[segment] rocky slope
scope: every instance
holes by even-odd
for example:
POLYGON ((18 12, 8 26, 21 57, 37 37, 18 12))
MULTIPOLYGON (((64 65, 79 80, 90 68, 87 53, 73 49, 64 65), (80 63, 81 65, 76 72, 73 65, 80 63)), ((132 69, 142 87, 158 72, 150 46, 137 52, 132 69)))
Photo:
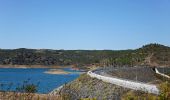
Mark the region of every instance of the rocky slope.
POLYGON ((84 74, 79 77, 79 78, 72 82, 68 84, 67 84, 58 92, 55 94, 59 94, 66 98, 70 100, 79 100, 83 98, 91 98, 99 100, 120 100, 121 96, 129 91, 129 89, 126 89, 118 86, 103 82, 97 79, 89 77, 88 75, 84 74))

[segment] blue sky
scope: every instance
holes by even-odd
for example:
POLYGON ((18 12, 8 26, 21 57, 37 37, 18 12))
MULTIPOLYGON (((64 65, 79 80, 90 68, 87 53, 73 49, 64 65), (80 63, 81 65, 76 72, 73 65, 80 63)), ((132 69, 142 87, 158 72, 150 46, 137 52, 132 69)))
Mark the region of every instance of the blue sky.
POLYGON ((33 48, 64 49, 111 49, 115 50, 120 49, 132 49, 140 47, 145 44, 152 43, 158 43, 170 46, 170 0, 0 0, 0 48, 33 48))

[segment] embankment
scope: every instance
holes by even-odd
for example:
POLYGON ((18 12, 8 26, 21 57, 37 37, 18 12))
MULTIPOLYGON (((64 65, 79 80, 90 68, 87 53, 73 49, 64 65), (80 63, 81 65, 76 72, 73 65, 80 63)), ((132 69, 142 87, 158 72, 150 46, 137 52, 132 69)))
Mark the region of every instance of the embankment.
POLYGON ((87 73, 90 77, 95 78, 96 78, 105 82, 106 82, 120 86, 124 87, 125 88, 133 89, 134 90, 138 90, 146 92, 155 94, 159 94, 159 91, 157 87, 155 86, 157 85, 145 84, 147 83, 136 82, 128 80, 118 78, 103 76, 95 73, 95 72, 90 71, 87 73))

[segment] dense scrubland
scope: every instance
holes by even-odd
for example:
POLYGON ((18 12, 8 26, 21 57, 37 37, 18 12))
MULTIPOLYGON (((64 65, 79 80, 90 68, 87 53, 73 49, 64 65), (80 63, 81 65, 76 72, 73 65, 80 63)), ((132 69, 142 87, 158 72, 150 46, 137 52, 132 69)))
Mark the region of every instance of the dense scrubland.
POLYGON ((63 65, 65 66, 70 65, 74 65, 81 68, 84 66, 90 65, 101 66, 127 66, 140 65, 161 66, 170 66, 170 47, 158 44, 147 44, 149 45, 144 45, 143 47, 133 50, 83 50, 59 50, 39 49, 27 49, 23 48, 17 49, 10 50, 12 49, 0 49, 0 64, 3 65, 43 65, 47 66, 54 65, 63 65))

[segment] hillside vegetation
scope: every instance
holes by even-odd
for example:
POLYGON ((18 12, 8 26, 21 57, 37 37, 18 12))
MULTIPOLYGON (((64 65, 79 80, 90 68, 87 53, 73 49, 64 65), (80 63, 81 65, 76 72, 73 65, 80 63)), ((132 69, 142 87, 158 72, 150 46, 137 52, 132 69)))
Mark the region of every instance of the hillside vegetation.
POLYGON ((134 50, 59 50, 39 49, 27 49, 23 48, 11 50, 12 49, 0 49, 0 64, 3 65, 70 65, 83 66, 87 65, 106 66, 120 66, 125 65, 129 66, 136 65, 144 65, 159 66, 163 65, 170 66, 170 47, 165 46, 158 44, 148 44, 150 45, 146 45, 141 48, 134 50))

